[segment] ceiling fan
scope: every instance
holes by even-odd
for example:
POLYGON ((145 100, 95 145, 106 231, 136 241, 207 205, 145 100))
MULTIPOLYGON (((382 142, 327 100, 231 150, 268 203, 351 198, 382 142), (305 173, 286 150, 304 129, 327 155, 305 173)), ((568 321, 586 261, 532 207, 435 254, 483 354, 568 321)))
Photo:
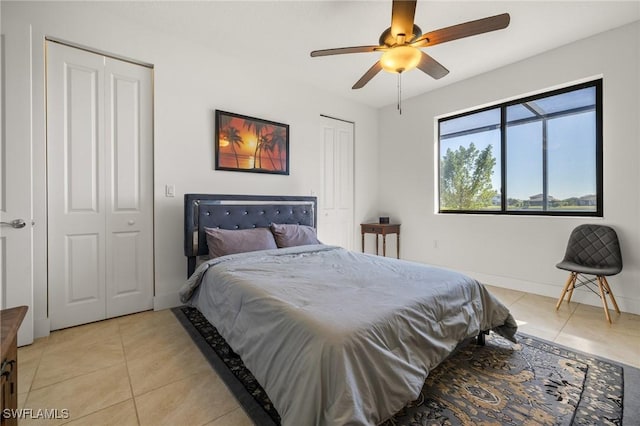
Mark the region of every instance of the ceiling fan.
POLYGON ((435 79, 440 79, 450 72, 436 60, 420 49, 466 37, 506 28, 510 21, 510 15, 507 13, 467 22, 440 29, 423 34, 420 28, 414 23, 416 0, 393 0, 391 26, 382 33, 379 39, 379 45, 361 46, 316 50, 311 52, 311 57, 368 52, 384 52, 379 60, 353 85, 352 89, 359 89, 363 87, 383 69, 388 72, 401 74, 416 67, 435 79))

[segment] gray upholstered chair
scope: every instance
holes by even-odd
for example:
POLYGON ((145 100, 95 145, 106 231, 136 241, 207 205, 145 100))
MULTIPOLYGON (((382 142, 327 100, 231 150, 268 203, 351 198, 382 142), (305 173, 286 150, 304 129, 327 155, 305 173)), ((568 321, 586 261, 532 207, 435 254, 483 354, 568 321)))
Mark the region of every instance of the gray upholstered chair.
POLYGON ((593 292, 599 295, 602 301, 607 320, 611 322, 609 311, 605 295, 608 294, 617 313, 621 313, 619 309, 606 277, 618 274, 622 269, 622 259, 619 241, 615 229, 604 225, 585 224, 577 227, 571 233, 564 258, 556 267, 571 272, 555 308, 560 307, 565 295, 569 295, 566 301, 570 302, 574 289, 581 286, 585 286, 593 292), (597 283, 599 292, 595 291, 589 284, 597 283), (584 275, 596 276, 590 279, 584 275))

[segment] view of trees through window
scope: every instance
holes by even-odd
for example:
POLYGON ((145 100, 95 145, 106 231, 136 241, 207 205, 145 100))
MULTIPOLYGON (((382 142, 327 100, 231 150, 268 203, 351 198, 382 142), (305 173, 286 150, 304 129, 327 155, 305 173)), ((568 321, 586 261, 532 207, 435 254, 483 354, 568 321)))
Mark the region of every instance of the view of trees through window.
POLYGON ((489 108, 439 120, 439 212, 484 212, 514 214, 533 214, 602 216, 602 193, 601 80, 592 82, 503 104, 489 108))

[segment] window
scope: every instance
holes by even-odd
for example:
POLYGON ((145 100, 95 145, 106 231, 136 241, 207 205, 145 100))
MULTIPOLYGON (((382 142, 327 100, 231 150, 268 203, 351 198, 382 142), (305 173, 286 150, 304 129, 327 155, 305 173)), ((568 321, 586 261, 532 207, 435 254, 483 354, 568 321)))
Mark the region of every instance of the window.
POLYGON ((602 216, 602 79, 509 102, 439 120, 439 212, 444 213, 476 213, 593 216, 602 216))

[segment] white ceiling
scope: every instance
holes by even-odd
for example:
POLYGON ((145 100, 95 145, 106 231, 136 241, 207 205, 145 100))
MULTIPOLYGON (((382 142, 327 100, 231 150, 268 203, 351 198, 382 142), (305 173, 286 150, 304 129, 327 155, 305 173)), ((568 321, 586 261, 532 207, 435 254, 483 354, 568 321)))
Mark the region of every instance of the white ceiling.
MULTIPOLYGON (((340 47, 377 44, 381 32, 390 26, 391 0, 370 1, 174 1, 150 1, 101 3, 108 11, 122 18, 210 47, 212 51, 232 58, 237 57, 244 64, 248 59, 259 68, 269 67, 292 79, 308 83, 343 97, 378 108, 396 102, 398 76, 382 72, 360 90, 351 90, 352 86, 379 57, 380 53, 364 53, 314 58, 309 57, 310 50, 340 47)), ((417 69, 402 75, 403 98, 409 98, 572 42, 640 19, 640 1, 422 1, 418 0, 415 22, 426 32, 460 23, 506 12, 512 16, 510 26, 506 29, 438 45, 425 50, 451 71, 448 75, 437 81, 417 69)))

